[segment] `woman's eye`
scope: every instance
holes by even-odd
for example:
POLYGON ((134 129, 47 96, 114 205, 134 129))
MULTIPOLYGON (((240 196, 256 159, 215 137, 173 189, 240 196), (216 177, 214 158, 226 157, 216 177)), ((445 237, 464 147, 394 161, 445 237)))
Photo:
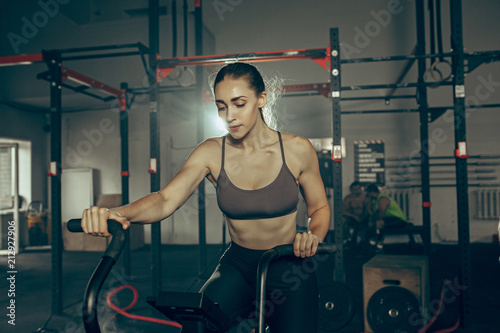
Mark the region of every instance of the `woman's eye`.
POLYGON ((239 108, 241 108, 245 106, 245 104, 237 104, 236 106, 239 108))
POLYGON ((221 111, 225 111, 226 108, 224 107, 218 107, 218 111, 221 112, 221 111))

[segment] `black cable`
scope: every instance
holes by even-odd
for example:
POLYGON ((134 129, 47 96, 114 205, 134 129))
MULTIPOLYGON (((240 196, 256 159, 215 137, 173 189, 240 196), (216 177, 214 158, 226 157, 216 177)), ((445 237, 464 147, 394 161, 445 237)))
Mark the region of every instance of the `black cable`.
POLYGON ((184 57, 187 57, 188 53, 188 9, 187 0, 183 0, 183 10, 184 38, 184 57))
POLYGON ((172 21, 172 41, 173 45, 172 46, 172 57, 177 57, 177 4, 177 0, 171 0, 172 21))

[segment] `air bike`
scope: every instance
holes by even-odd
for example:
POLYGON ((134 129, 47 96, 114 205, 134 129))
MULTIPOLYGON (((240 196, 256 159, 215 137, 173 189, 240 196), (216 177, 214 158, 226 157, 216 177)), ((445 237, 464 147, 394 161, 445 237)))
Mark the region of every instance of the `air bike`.
MULTIPOLYGON (((155 297, 148 297, 146 301, 169 318, 178 322, 182 325, 183 333, 225 333, 229 328, 229 318, 218 306, 202 293, 166 292, 162 291, 155 297)), ((103 284, 122 251, 126 240, 125 231, 120 223, 114 220, 108 220, 108 232, 113 235, 112 239, 89 281, 85 291, 82 312, 84 328, 86 333, 101 333, 98 321, 97 313, 98 295, 103 284)), ((259 318, 255 333, 265 333, 264 309, 267 272, 269 266, 272 261, 280 257, 294 255, 293 246, 290 244, 278 246, 267 251, 263 254, 259 262, 257 272, 256 318, 259 318)), ((336 246, 331 244, 320 244, 316 254, 332 254, 336 252, 336 246)), ((67 227, 70 232, 83 232, 80 219, 73 219, 68 222, 67 227)))

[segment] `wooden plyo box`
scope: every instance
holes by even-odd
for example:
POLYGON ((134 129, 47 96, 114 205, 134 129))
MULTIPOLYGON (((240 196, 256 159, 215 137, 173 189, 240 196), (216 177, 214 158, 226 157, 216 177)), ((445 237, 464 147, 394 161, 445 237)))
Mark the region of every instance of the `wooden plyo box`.
POLYGON ((427 314, 427 305, 429 301, 429 283, 428 258, 424 256, 396 255, 378 255, 363 265, 363 290, 364 308, 365 332, 372 332, 367 319, 367 309, 368 303, 373 294, 384 287, 395 286, 403 288, 411 292, 417 299, 421 308, 421 314, 427 314))

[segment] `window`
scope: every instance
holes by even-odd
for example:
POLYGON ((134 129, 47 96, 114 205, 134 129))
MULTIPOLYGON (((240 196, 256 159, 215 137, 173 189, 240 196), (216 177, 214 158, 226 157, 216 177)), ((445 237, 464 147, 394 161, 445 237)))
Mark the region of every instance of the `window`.
POLYGON ((0 210, 9 209, 14 208, 14 199, 16 194, 15 177, 14 170, 15 166, 14 164, 16 155, 17 145, 13 144, 0 144, 0 210))
POLYGON ((8 237, 8 230, 10 221, 14 221, 16 222, 14 226, 15 236, 14 235, 16 254, 19 249, 19 219, 18 198, 18 179, 17 175, 18 167, 18 145, 14 143, 0 143, 0 236, 0 254, 8 254, 9 240, 13 239, 8 237))

